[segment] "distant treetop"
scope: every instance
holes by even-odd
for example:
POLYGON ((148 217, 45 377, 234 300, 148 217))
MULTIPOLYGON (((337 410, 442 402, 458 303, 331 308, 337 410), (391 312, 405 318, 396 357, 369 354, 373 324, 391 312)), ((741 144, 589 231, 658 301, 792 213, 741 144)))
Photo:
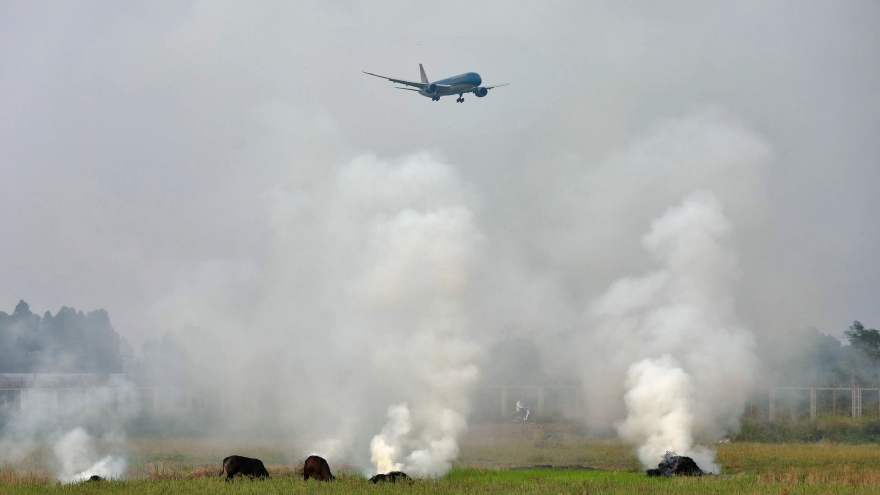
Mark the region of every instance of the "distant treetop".
POLYGON ((0 311, 0 373, 122 373, 123 363, 120 353, 120 337, 111 325, 107 312, 101 308, 87 314, 68 307, 63 307, 53 316, 48 310, 42 317, 31 312, 29 304, 21 299, 11 315, 0 311))

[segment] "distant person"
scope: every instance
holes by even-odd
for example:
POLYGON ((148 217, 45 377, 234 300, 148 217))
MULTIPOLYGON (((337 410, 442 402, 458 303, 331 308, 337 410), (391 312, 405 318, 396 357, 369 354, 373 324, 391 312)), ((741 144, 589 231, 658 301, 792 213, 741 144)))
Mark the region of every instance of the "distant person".
POLYGON ((530 413, 529 409, 525 405, 522 400, 518 400, 516 404, 516 418, 524 422, 527 421, 530 413))

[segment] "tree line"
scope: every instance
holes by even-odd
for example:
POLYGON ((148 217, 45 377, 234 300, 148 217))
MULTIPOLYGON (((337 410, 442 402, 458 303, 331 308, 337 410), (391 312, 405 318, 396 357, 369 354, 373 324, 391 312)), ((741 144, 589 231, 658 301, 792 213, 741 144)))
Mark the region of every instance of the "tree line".
MULTIPOLYGON (((11 314, 0 311, 0 373, 126 373, 143 385, 187 385, 192 379, 192 362, 185 348, 170 333, 160 339, 144 341, 140 358, 135 360, 129 344, 115 331, 105 310, 100 309, 86 313, 64 306, 56 313, 34 314, 26 302, 20 301, 11 314)), ((848 386, 854 382, 861 385, 880 385, 880 330, 867 328, 856 320, 843 334, 849 345, 844 345, 841 340, 812 328, 756 334, 756 349, 763 366, 761 377, 769 385, 792 386, 848 386)), ((554 376, 546 372, 545 362, 550 362, 553 356, 544 356, 539 346, 529 337, 501 338, 489 347, 486 361, 482 367, 483 381, 488 384, 526 385, 573 384, 577 382, 577 376, 554 376)))
POLYGON ((793 386, 849 386, 853 384, 864 386, 880 386, 878 370, 880 363, 880 331, 867 328, 857 320, 843 333, 844 341, 813 328, 799 329, 773 333, 767 336, 757 335, 758 353, 764 368, 760 374, 766 385, 793 386))
POLYGON ((10 315, 0 310, 0 373, 121 373, 123 369, 123 359, 121 353, 121 337, 112 327, 107 311, 100 309, 87 313, 63 306, 54 316, 48 311, 42 316, 33 313, 27 303, 21 300, 10 315))
POLYGON ((85 313, 70 307, 63 307, 54 315, 48 311, 41 316, 32 312, 28 303, 21 300, 10 315, 0 310, 0 373, 56 373, 98 374, 125 373, 137 383, 145 385, 188 385, 191 377, 191 360, 185 349, 170 334, 160 339, 148 340, 141 344, 141 356, 135 359, 130 344, 116 332, 111 323, 107 311, 100 309, 85 313))

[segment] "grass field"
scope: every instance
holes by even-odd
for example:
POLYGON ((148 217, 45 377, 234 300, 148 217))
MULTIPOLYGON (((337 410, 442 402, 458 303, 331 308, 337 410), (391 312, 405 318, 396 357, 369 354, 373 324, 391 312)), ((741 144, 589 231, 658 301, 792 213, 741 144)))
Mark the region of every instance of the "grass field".
POLYGON ((299 459, 291 459, 288 444, 278 440, 242 443, 220 439, 139 439, 129 441, 129 480, 63 485, 54 482, 46 465, 48 452, 38 452, 17 468, 0 471, 0 492, 4 495, 35 494, 211 494, 384 493, 484 493, 488 494, 535 493, 667 493, 671 494, 706 493, 786 493, 877 493, 880 489, 880 447, 875 444, 798 443, 780 444, 734 442, 718 445, 718 458, 723 467, 721 475, 698 478, 650 479, 644 475, 630 448, 616 441, 584 438, 572 432, 571 428, 554 425, 496 425, 474 427, 462 444, 462 452, 454 470, 439 480, 418 480, 411 484, 378 486, 370 483, 351 468, 332 466, 339 479, 331 483, 303 482, 298 473, 299 459), (273 477, 265 481, 238 480, 227 484, 218 476, 220 459, 233 452, 258 457, 265 461, 273 477))

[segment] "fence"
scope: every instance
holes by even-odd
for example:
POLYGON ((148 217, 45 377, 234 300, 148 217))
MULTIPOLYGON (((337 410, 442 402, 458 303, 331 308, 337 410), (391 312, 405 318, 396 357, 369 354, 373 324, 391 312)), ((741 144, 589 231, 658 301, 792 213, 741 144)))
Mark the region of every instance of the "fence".
POLYGON ((543 417, 576 418, 581 416, 583 409, 583 393, 579 386, 535 386, 483 386, 477 388, 472 396, 472 408, 471 419, 479 421, 488 421, 511 417, 515 410, 516 401, 522 400, 537 417, 543 417))
POLYGON ((74 387, 69 388, 0 388, 0 411, 41 409, 51 411, 61 409, 94 412, 114 412, 119 414, 148 412, 157 413, 199 413, 222 412, 229 402, 228 397, 218 389, 204 388, 152 388, 74 387))
POLYGON ((750 398, 744 416, 753 419, 775 421, 786 415, 791 421, 814 420, 821 416, 846 416, 854 418, 867 417, 880 417, 880 388, 862 388, 854 386, 852 387, 771 387, 761 389, 750 398))
MULTIPOLYGON (((272 407, 272 398, 243 393, 238 394, 217 388, 169 387, 131 388, 98 387, 56 388, 0 387, 0 411, 39 409, 77 408, 81 410, 133 414, 143 413, 164 414, 190 413, 195 414, 219 414, 230 410, 255 412, 262 407, 272 407)), ((863 388, 862 387, 769 387, 758 390, 748 401, 743 416, 750 419, 776 421, 787 417, 790 421, 814 420, 821 416, 880 417, 880 388, 863 388)), ((577 418, 582 416, 585 403, 583 391, 578 386, 483 386, 475 389, 472 398, 472 421, 492 421, 510 417, 515 410, 516 401, 521 400, 540 418, 577 418)))
MULTIPOLYGON (((271 398, 232 393, 226 390, 214 388, 157 387, 135 388, 91 387, 64 387, 50 388, 9 387, 0 389, 0 411, 38 409, 55 410, 61 409, 135 414, 142 413, 164 414, 173 413, 193 413, 212 414, 232 410, 255 411, 261 407, 271 407, 271 398)), ((472 419, 489 421, 507 417, 514 412, 516 402, 522 399, 538 416, 578 417, 582 410, 582 393, 579 387, 571 386, 488 386, 475 389, 472 402, 472 419)))
MULTIPOLYGON (((852 387, 769 387, 760 389, 749 398, 743 416, 752 419, 776 421, 786 415, 791 421, 814 420, 821 416, 880 417, 880 388, 852 387)), ((494 387, 479 387, 474 397, 472 418, 490 420, 499 416, 488 411, 499 411, 496 404, 500 404, 500 417, 507 417, 513 412, 515 401, 522 399, 539 417, 554 416, 569 418, 579 418, 584 410, 584 395, 578 386, 498 386, 494 387)))

